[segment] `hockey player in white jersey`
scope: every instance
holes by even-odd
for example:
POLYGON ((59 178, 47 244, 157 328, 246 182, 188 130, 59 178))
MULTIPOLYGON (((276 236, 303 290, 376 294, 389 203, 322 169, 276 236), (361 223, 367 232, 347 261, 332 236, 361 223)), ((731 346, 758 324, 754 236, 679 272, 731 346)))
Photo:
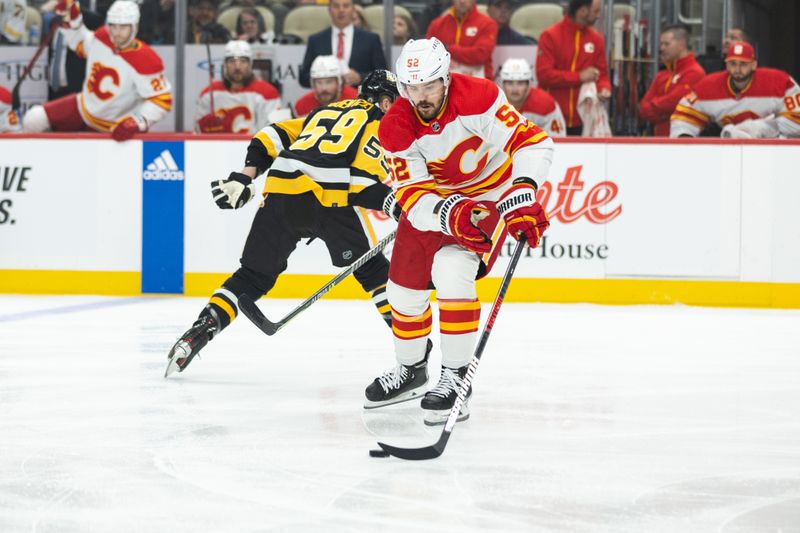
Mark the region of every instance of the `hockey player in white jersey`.
MULTIPOLYGON (((25 28, 27 16, 27 5, 25 0, 0 0, 0 44, 12 43, 16 44, 25 42, 25 28)), ((33 45, 39 43, 29 43, 33 45)))
POLYGON ((566 128, 564 119, 561 109, 553 97, 545 91, 531 85, 533 74, 530 66, 526 60, 521 58, 509 58, 503 64, 500 72, 501 86, 507 98, 523 116, 532 121, 543 129, 552 137, 566 136, 566 128))
POLYGON ((87 59, 86 77, 81 93, 63 97, 30 109, 23 118, 23 130, 33 132, 52 131, 91 131, 110 132, 115 140, 122 141, 132 138, 136 134, 148 131, 153 124, 163 119, 172 107, 171 85, 165 76, 162 60, 149 46, 136 38, 140 15, 137 4, 129 0, 117 0, 109 8, 105 25, 93 33, 83 23, 79 5, 76 0, 58 0, 56 10, 65 20, 67 44, 80 56, 87 59))
POLYGON ((753 138, 800 137, 800 85, 787 73, 777 69, 758 67, 753 46, 745 42, 734 42, 729 47, 726 56, 726 70, 708 75, 693 86, 693 90, 680 101, 670 119, 670 137, 697 137, 712 121, 722 127, 722 137, 753 138))
POLYGON ((246 41, 232 40, 227 43, 224 54, 223 81, 216 80, 201 92, 196 109, 196 131, 204 133, 248 133, 253 134, 270 123, 269 114, 281 106, 280 96, 276 88, 268 82, 255 78, 252 69, 252 49, 246 41))
MULTIPOLYGON (((536 198, 537 184, 547 179, 554 145, 544 130, 521 116, 492 81, 449 72, 450 55, 437 38, 408 41, 395 64, 400 95, 379 126, 379 136, 391 173, 396 200, 402 209, 392 255, 387 293, 391 309, 397 366, 375 379, 366 389, 365 408, 374 408, 419 397, 427 384, 427 340, 432 328, 431 287, 437 290, 442 361, 441 377, 437 385, 426 393, 421 403, 427 424, 444 423, 455 400, 475 348, 480 312, 475 280, 489 272, 507 233, 535 248, 550 222, 536 198)), ((468 417, 468 402, 464 402, 458 420, 468 417)))

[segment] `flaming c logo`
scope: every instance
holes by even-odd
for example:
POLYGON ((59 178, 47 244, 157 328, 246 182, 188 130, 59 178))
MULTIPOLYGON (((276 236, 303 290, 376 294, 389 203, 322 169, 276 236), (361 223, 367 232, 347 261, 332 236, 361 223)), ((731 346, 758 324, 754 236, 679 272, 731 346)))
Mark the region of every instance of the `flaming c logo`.
POLYGON ((111 78, 111 83, 115 86, 119 87, 120 81, 119 75, 117 71, 111 67, 106 66, 98 62, 92 64, 90 75, 87 84, 87 90, 91 93, 95 94, 100 100, 107 100, 113 97, 114 93, 102 89, 101 86, 105 78, 111 78))
POLYGON ((246 126, 236 131, 233 130, 234 122, 240 117, 247 121, 252 120, 252 115, 249 108, 241 106, 230 108, 223 109, 224 114, 223 121, 226 131, 234 133, 247 133, 250 129, 246 126))
POLYGON ((451 184, 468 182, 477 176, 486 166, 488 158, 488 153, 485 153, 477 162, 472 170, 464 170, 462 160, 467 152, 477 152, 483 142, 478 136, 473 135, 460 143, 443 159, 427 163, 428 170, 438 184, 451 184))

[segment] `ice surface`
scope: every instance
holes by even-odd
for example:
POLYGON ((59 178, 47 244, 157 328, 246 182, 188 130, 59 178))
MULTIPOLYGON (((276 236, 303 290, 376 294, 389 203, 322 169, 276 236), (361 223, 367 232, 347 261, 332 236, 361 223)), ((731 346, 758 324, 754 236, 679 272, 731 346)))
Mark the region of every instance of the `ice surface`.
MULTIPOLYGON (((205 299, 0 296, 0 532, 417 532, 753 532, 800 532, 800 312, 680 307, 505 304, 498 319, 476 377, 470 420, 457 426, 442 458, 422 463, 368 457, 378 438, 392 444, 418 446, 435 442, 441 430, 425 427, 416 401, 366 413, 361 407, 365 385, 393 364, 390 335, 368 302, 320 301, 274 337, 265 337, 243 317, 205 348, 186 371, 163 380, 167 350, 203 307, 205 299)), ((269 318, 278 320, 298 302, 272 299, 260 304, 269 318)), ((434 375, 441 355, 434 349, 434 375)))

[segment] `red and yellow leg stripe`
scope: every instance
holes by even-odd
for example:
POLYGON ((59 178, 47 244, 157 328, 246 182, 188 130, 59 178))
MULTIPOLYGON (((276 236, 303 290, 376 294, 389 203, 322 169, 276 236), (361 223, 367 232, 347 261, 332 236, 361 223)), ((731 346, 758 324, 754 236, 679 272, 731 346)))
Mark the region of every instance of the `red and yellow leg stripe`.
POLYGON ((432 312, 429 305, 425 312, 420 315, 415 316, 411 316, 403 314, 392 308, 392 329, 396 338, 403 340, 411 340, 426 337, 430 334, 432 327, 432 312))
POLYGON ((456 335, 470 333, 477 331, 480 317, 480 303, 478 299, 438 299, 439 306, 440 330, 442 334, 447 334, 456 335))

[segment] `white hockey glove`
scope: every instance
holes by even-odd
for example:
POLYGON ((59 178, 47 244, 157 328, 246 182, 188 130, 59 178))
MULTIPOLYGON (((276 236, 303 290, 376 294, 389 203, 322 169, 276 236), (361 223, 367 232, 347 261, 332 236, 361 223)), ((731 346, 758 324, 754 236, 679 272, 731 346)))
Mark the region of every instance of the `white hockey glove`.
POLYGON ((762 119, 753 119, 747 120, 735 125, 731 124, 725 126, 722 130, 721 137, 738 139, 745 138, 777 138, 779 135, 779 130, 777 126, 776 121, 773 117, 769 117, 762 119))
POLYGON ((392 191, 385 197, 382 208, 385 214, 397 222, 402 214, 402 210, 401 205, 397 203, 394 192, 392 191))
POLYGON ((219 180, 211 182, 212 195, 219 208, 224 209, 238 209, 245 205, 249 200, 255 196, 255 189, 252 178, 242 173, 236 172, 232 172, 226 180, 219 180))

